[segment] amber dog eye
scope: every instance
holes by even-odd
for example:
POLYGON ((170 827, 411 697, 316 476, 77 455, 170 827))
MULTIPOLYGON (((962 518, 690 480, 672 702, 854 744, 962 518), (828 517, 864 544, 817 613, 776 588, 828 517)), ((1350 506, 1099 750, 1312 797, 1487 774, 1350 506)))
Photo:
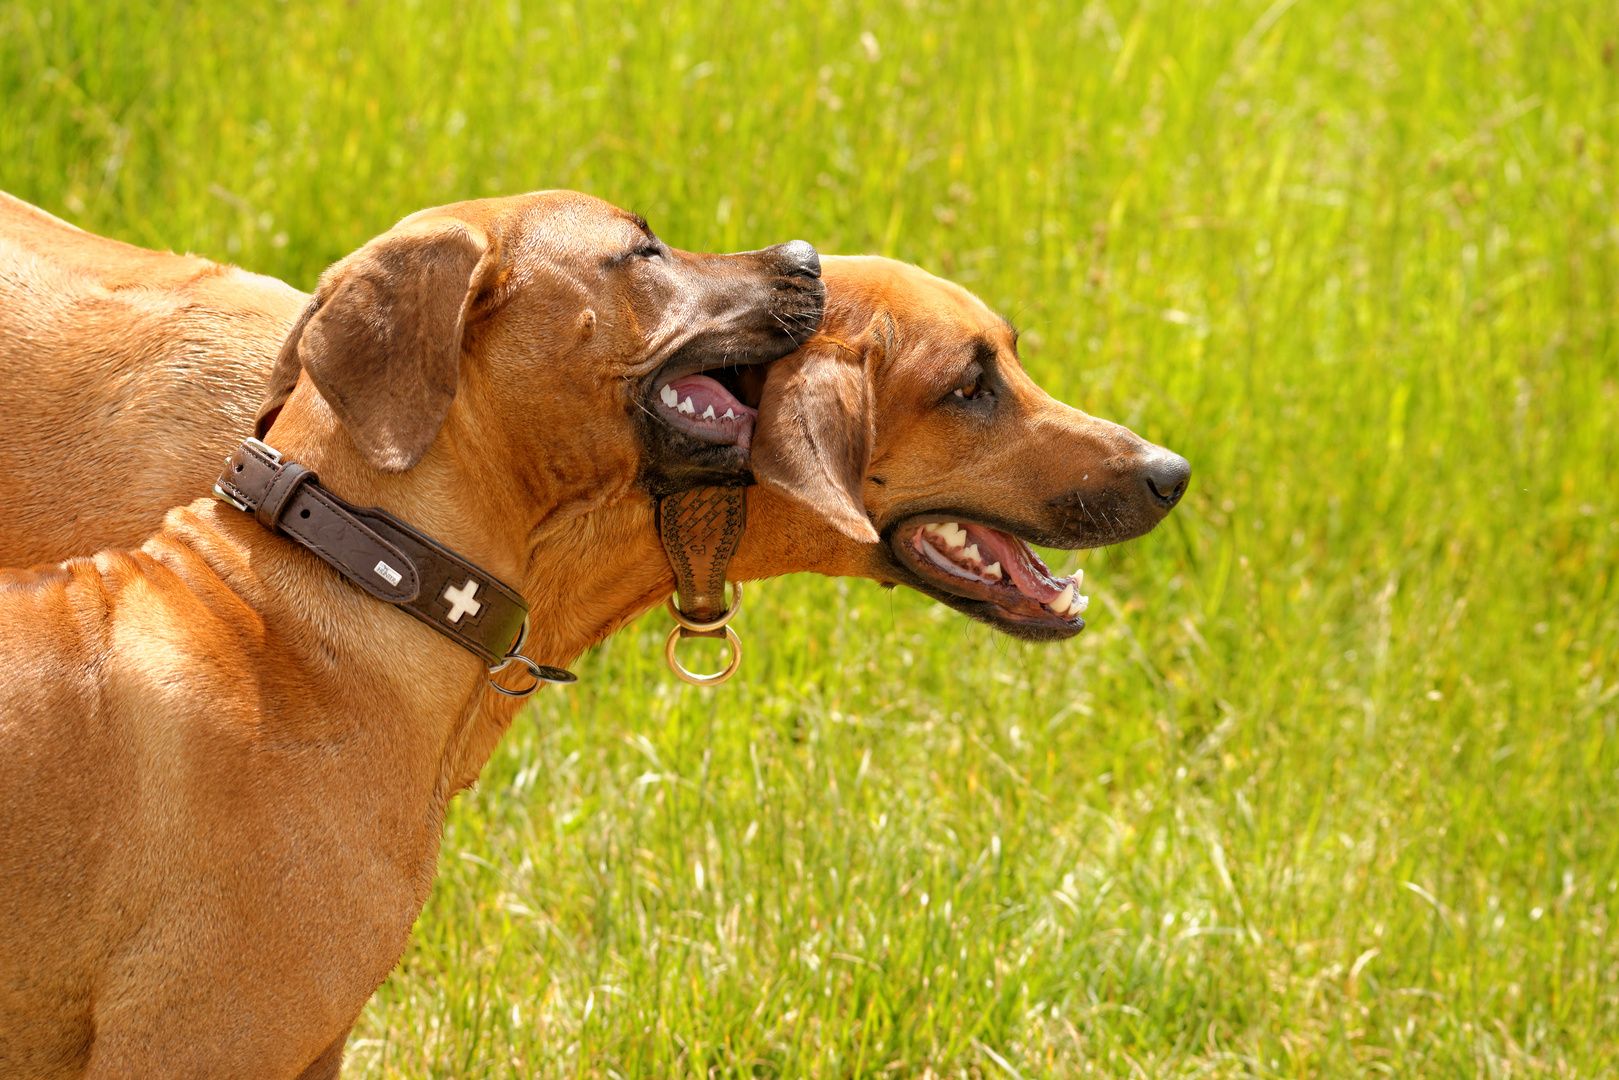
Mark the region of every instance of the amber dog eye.
POLYGON ((953 391, 953 396, 959 399, 968 400, 974 400, 988 392, 976 379, 973 383, 953 391))

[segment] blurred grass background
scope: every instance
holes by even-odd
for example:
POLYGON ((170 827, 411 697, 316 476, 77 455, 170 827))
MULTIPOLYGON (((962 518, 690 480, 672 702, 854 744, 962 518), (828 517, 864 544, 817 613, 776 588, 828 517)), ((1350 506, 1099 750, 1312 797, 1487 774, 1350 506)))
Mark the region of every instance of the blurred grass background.
POLYGON ((92 230, 147 246, 195 251, 311 287, 320 268, 423 205, 550 186, 577 187, 642 212, 673 245, 722 251, 805 237, 826 251, 892 254, 969 285, 1021 325, 1027 366, 1055 395, 1184 453, 1196 467, 1188 501, 1155 534, 1117 549, 1053 557, 1088 569, 1091 629, 1064 646, 1015 644, 915 595, 859 582, 787 579, 750 590, 745 677, 717 692, 676 685, 657 656, 666 620, 654 615, 582 661, 578 689, 542 695, 451 814, 438 886, 403 964, 370 1005, 350 1043, 349 1077, 1615 1076, 1619 1045, 1619 732, 1619 423, 1619 7, 1588 1, 966 3, 448 3, 56 3, 0 4, 0 186, 92 230))

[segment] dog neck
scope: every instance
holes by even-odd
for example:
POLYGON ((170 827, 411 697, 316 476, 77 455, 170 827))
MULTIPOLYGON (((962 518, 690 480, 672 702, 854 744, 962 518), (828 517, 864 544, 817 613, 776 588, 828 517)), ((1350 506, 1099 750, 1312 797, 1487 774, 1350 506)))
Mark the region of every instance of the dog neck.
MULTIPOLYGON (((444 430, 417 466, 401 474, 380 473, 364 459, 318 394, 304 381, 289 400, 268 439, 284 456, 318 472, 323 485, 354 504, 380 506, 520 591, 531 605, 531 632, 524 653, 540 663, 564 666, 672 594, 674 575, 656 530, 654 500, 636 485, 636 460, 609 443, 560 463, 512 438, 496 439, 452 408, 444 430)), ((423 716, 415 726, 435 731, 440 783, 450 793, 473 782, 521 704, 487 690, 478 658, 357 589, 286 542, 224 509, 213 515, 237 538, 252 545, 266 582, 292 588, 293 603, 280 601, 269 588, 248 599, 257 607, 295 620, 312 612, 344 612, 343 618, 312 619, 333 653, 385 684, 408 688, 412 697, 425 681, 432 682, 435 719, 423 716), (352 639, 348 627, 366 626, 361 639, 352 639)), ((731 580, 751 580, 804 571, 835 575, 856 570, 840 537, 805 509, 765 488, 749 488, 747 526, 731 566, 731 580)))

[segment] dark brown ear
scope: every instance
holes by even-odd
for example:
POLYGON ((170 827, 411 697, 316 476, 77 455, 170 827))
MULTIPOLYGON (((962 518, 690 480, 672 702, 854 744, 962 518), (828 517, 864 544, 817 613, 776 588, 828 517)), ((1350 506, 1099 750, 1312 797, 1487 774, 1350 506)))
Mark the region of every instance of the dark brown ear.
POLYGON ((871 374, 886 350, 892 324, 886 315, 878 315, 853 344, 827 337, 812 338, 801 350, 772 364, 762 395, 750 453, 756 481, 816 511, 848 537, 860 542, 877 543, 880 537, 866 516, 861 489, 875 439, 871 374))
POLYGON ((371 466, 386 472, 402 472, 415 466, 435 438, 457 391, 462 340, 467 314, 497 261, 494 246, 483 231, 459 219, 439 217, 413 221, 384 234, 332 266, 322 276, 312 302, 288 338, 272 372, 267 398, 259 413, 259 426, 266 428, 295 385, 298 368, 304 369, 371 466))

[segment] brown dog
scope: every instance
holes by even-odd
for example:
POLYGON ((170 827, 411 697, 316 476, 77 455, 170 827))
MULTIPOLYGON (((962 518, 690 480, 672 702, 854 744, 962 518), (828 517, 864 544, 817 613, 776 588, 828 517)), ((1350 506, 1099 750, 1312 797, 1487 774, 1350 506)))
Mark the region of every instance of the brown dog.
MULTIPOLYGON (((279 1077, 335 1074, 343 1037, 366 999, 397 959, 434 875, 444 803, 481 768, 510 710, 481 710, 489 678, 481 660, 354 588, 307 552, 225 504, 205 499, 176 511, 144 546, 0 579, 0 815, 0 1076, 279 1077)), ((599 566, 568 566, 558 537, 611 556, 635 530, 643 459, 626 408, 625 384, 671 366, 767 361, 788 352, 819 318, 822 292, 813 249, 801 242, 730 258, 672 252, 632 216, 584 195, 552 193, 448 207, 415 215, 328 271, 288 347, 305 371, 274 424, 275 445, 348 497, 389 509, 506 582, 546 581, 540 654, 573 635, 572 612, 595 630, 599 566)))
MULTIPOLYGON (((1010 330, 966 292, 886 259, 826 260, 833 301, 815 343, 770 364, 791 342, 771 326, 802 324, 814 306, 806 244, 725 262, 668 251, 630 217, 582 196, 550 194, 424 211, 329 271, 283 355, 268 412, 270 442, 353 502, 383 505, 523 590, 535 610, 535 658, 562 665, 670 592, 673 579, 654 527, 649 493, 756 476, 734 580, 808 570, 908 583, 1017 633, 1065 637, 1083 626, 1066 583, 1051 580, 1017 535, 1073 547, 1111 542, 1150 529, 1184 487, 1184 461, 1051 400, 1020 372, 1010 330)), ((347 1026, 397 957, 432 878, 445 801, 474 778, 511 718, 512 706, 487 694, 478 660, 355 589, 303 550, 225 505, 203 500, 175 513, 142 549, 8 579, 0 587, 0 646, 13 650, 0 689, 0 910, 0 1070, 8 1076, 335 1076, 347 1026)))
POLYGON ((208 492, 223 459, 251 428, 272 360, 309 297, 281 282, 195 257, 158 253, 92 235, 0 192, 0 367, 0 507, 0 566, 22 566, 139 543, 157 527, 166 511, 208 492))

